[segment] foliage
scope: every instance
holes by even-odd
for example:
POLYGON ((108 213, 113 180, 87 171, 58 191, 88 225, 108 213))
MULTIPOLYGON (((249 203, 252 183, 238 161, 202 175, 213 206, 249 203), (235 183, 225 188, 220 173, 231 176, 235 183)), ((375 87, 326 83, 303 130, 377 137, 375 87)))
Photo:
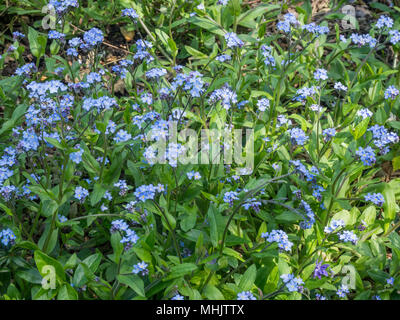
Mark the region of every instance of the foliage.
MULTIPOLYGON (((400 8, 376 7, 376 19, 370 30, 340 30, 342 1, 336 1, 320 23, 313 22, 310 1, 292 1, 290 8, 284 1, 261 1, 254 6, 240 0, 170 1, 49 1, 56 8, 56 29, 48 30, 42 28, 44 0, 21 0, 0 6, 3 15, 11 18, 0 39, 6 48, 1 57, 0 97, 2 104, 0 163, 0 294, 6 299, 398 299, 400 263, 399 209, 400 181, 395 174, 400 168, 400 112, 398 63, 400 8), (168 130, 173 120, 180 130, 190 128, 200 137, 203 128, 233 133, 233 129, 252 129, 255 147, 241 154, 255 160, 251 170, 237 163, 181 164, 188 143, 182 136, 157 155, 154 143, 172 135, 168 130), (56 288, 42 287, 42 279, 48 277, 47 265, 55 274, 56 288), (156 163, 159 156, 165 163, 156 163)), ((212 153, 208 147, 200 152, 207 157, 212 153)), ((221 142, 215 149, 226 150, 227 146, 221 142)), ((252 143, 243 139, 243 147, 252 143)))

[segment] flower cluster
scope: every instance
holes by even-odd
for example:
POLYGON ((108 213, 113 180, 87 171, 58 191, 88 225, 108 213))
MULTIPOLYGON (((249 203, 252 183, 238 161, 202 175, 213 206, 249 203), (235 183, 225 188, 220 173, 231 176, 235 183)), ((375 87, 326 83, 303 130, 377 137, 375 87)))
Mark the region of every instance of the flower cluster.
POLYGON ((214 103, 221 100, 221 104, 224 109, 228 110, 233 106, 231 105, 237 103, 237 94, 227 85, 226 85, 221 88, 216 90, 211 94, 209 99, 210 103, 214 103))
POLYGON ((199 172, 191 171, 187 173, 187 176, 189 180, 200 180, 201 178, 201 176, 199 172))
POLYGON ((326 79, 328 79, 327 70, 320 68, 321 69, 317 69, 314 73, 314 79, 318 81, 328 80, 326 79))
POLYGON ((229 191, 224 194, 223 199, 224 202, 229 204, 232 208, 233 205, 233 201, 235 200, 238 200, 238 192, 233 191, 229 191))
POLYGON ((5 246, 13 245, 15 243, 16 237, 14 233, 11 229, 8 228, 3 230, 0 233, 0 242, 5 246))
POLYGON ((289 292, 298 292, 303 288, 301 287, 304 283, 304 282, 300 277, 296 277, 292 274, 282 274, 280 278, 281 278, 289 292))
POLYGON ((144 276, 148 274, 149 270, 147 269, 148 265, 148 264, 143 261, 134 265, 133 268, 132 273, 136 274, 141 273, 142 276, 144 276))
POLYGON ((340 233, 338 233, 339 239, 344 242, 350 242, 354 244, 356 244, 358 240, 358 237, 351 231, 345 230, 340 233))
POLYGON ((276 242, 278 245, 279 249, 286 251, 290 251, 292 246, 293 246, 293 243, 288 240, 288 236, 287 235, 284 231, 280 230, 273 230, 270 232, 263 233, 262 232, 261 237, 266 239, 267 242, 271 243, 276 242))
POLYGON ((86 189, 80 186, 78 186, 75 188, 75 192, 74 194, 75 198, 79 200, 82 204, 84 202, 86 198, 89 194, 89 191, 86 189))
POLYGON ((262 203, 255 198, 252 198, 247 200, 246 201, 242 206, 245 210, 249 210, 251 207, 255 212, 259 212, 261 204, 262 203))
POLYGON ((345 298, 348 293, 350 292, 348 287, 346 286, 348 285, 342 284, 338 289, 336 293, 340 298, 345 298))
POLYGON ((202 78, 203 77, 201 73, 197 71, 193 71, 188 74, 180 73, 178 73, 171 83, 171 88, 173 91, 177 91, 179 87, 185 91, 191 92, 190 93, 193 98, 194 97, 200 97, 200 96, 204 91, 204 82, 202 78))
POLYGON ((382 194, 380 193, 372 193, 374 194, 369 193, 368 194, 364 196, 365 201, 370 201, 376 205, 380 207, 385 203, 385 200, 382 194))
POLYGON ((350 38, 352 42, 360 47, 362 46, 369 45, 370 48, 374 48, 377 44, 377 40, 368 34, 361 35, 354 33, 350 36, 350 38))
POLYGON ((359 147, 356 151, 356 155, 357 155, 365 166, 369 166, 375 163, 376 161, 375 153, 373 149, 369 146, 368 146, 365 148, 359 147))
POLYGON ((257 105, 258 109, 263 112, 268 109, 270 105, 270 101, 266 98, 260 98, 262 99, 258 100, 257 105))
POLYGON ((153 186, 152 184, 149 185, 143 185, 138 187, 134 193, 135 196, 138 201, 146 202, 144 201, 149 200, 153 200, 157 192, 163 192, 165 189, 163 185, 159 184, 157 186, 153 186))
POLYGON ((323 262, 322 260, 320 261, 317 260, 313 275, 315 279, 316 278, 318 277, 320 280, 322 276, 324 276, 328 277, 329 275, 326 269, 330 266, 327 264, 322 264, 323 262))
POLYGON ((228 48, 231 48, 242 47, 244 44, 242 40, 240 40, 236 34, 232 32, 228 32, 230 33, 226 33, 224 36, 227 43, 228 48))
POLYGON ((237 294, 237 300, 257 300, 257 299, 253 294, 252 292, 248 291, 244 291, 237 294))
POLYGON ((337 230, 338 228, 345 227, 345 223, 344 220, 338 219, 340 220, 331 220, 330 224, 324 228, 324 232, 329 234, 337 230))
POLYGON ((392 100, 396 98, 399 94, 399 90, 393 85, 391 85, 385 90, 384 95, 385 99, 390 99, 392 100))
POLYGON ((136 24, 138 17, 139 19, 139 16, 136 11, 132 8, 126 8, 121 11, 121 15, 123 16, 127 16, 130 17, 136 24))
POLYGON ((291 27, 297 27, 299 24, 299 22, 294 15, 295 14, 289 13, 288 13, 284 15, 284 20, 277 23, 277 29, 286 33, 290 33, 291 31, 291 27))
POLYGON ((306 143, 309 138, 304 132, 304 131, 299 128, 293 128, 288 130, 289 133, 293 144, 296 144, 302 146, 306 143))

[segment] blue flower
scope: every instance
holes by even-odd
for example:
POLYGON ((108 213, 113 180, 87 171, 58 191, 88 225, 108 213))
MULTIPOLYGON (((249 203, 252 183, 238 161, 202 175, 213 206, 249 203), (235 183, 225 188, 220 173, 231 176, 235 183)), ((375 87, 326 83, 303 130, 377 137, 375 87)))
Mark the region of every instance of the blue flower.
POLYGON ((83 36, 85 43, 92 47, 97 45, 103 42, 104 38, 103 34, 101 30, 95 27, 85 32, 83 36))
POLYGON ((148 274, 149 270, 147 269, 148 265, 148 264, 143 261, 142 261, 133 266, 133 268, 132 273, 136 274, 141 273, 142 276, 146 276, 144 275, 148 274))
POLYGON ((387 279, 386 280, 387 284, 391 285, 392 287, 394 284, 394 279, 395 278, 391 277, 387 279))
POLYGON ((265 58, 264 62, 266 66, 275 66, 276 64, 275 59, 272 54, 272 48, 269 46, 263 45, 261 46, 262 54, 265 58))
POLYGON ((18 40, 19 38, 23 39, 21 38, 25 38, 25 35, 22 33, 18 31, 16 31, 12 33, 13 36, 13 40, 18 40))
POLYGON ((330 225, 325 227, 324 230, 324 232, 329 234, 330 233, 334 232, 337 229, 345 226, 345 224, 344 220, 338 219, 340 220, 331 220, 331 221, 330 225))
POLYGON ((351 41, 355 44, 356 44, 360 47, 365 45, 369 45, 371 47, 369 48, 374 48, 376 46, 377 42, 377 40, 369 35, 370 34, 361 35, 353 33, 350 37, 351 41))
POLYGON ((316 299, 317 300, 327 300, 326 297, 320 294, 316 293, 315 297, 316 299))
POLYGON ((173 300, 184 300, 184 297, 182 295, 178 294, 175 295, 175 296, 170 299, 173 300))
POLYGON ((354 233, 353 231, 349 231, 345 230, 338 234, 340 240, 344 242, 350 242, 354 244, 356 244, 358 240, 358 238, 354 233))
POLYGON ((268 108, 269 108, 270 104, 270 101, 266 98, 260 98, 262 99, 258 100, 257 105, 258 109, 263 112, 268 108))
POLYGON ((246 201, 242 206, 245 210, 249 210, 252 207, 255 212, 259 212, 260 210, 261 202, 256 199, 257 198, 247 199, 246 201))
POLYGON ((8 228, 3 230, 0 233, 0 242, 5 246, 11 245, 15 244, 16 237, 14 233, 11 229, 8 228))
POLYGON ((317 259, 316 264, 314 271, 314 278, 318 277, 320 280, 322 275, 328 277, 329 275, 326 269, 330 266, 327 264, 322 264, 322 260, 320 261, 319 262, 317 259))
POLYGON ((335 89, 339 91, 347 91, 348 88, 345 86, 340 82, 336 82, 334 85, 334 89, 335 89))
POLYGON ((127 229, 125 235, 121 240, 121 241, 119 242, 124 244, 124 248, 126 251, 130 249, 133 245, 134 244, 136 244, 139 239, 139 238, 135 232, 131 229, 127 229))
POLYGON ((128 189, 129 189, 127 184, 125 180, 119 180, 118 182, 114 183, 114 187, 116 187, 120 189, 119 194, 120 196, 124 196, 127 193, 128 189))
POLYGON ((68 42, 69 46, 75 48, 75 47, 79 47, 82 43, 82 39, 78 37, 75 37, 71 39, 68 42))
POLYGON ((376 205, 380 207, 384 204, 385 200, 382 194, 380 193, 372 193, 374 194, 369 193, 368 194, 364 196, 365 200, 366 201, 370 201, 376 205))
POLYGON ((327 70, 323 69, 319 68, 321 69, 317 69, 314 73, 314 79, 318 81, 325 80, 329 79, 328 78, 327 74, 327 70))
POLYGON ((89 194, 88 190, 80 186, 79 186, 75 188, 75 195, 74 193, 75 198, 79 200, 82 204, 83 203, 85 199, 89 194))
POLYGON ((390 42, 394 45, 396 45, 399 41, 400 43, 400 32, 397 30, 393 30, 389 31, 390 38, 390 42))
POLYGON ((292 143, 303 146, 307 141, 309 138, 309 137, 305 135, 304 131, 298 128, 293 128, 288 130, 289 133, 292 141, 293 141, 292 143))
POLYGON ((305 220, 300 222, 300 227, 303 229, 311 229, 315 221, 315 215, 309 204, 303 200, 301 200, 301 204, 305 211, 306 211, 306 215, 305 220))
POLYGON ((276 242, 278 245, 279 249, 287 251, 290 251, 292 246, 293 246, 293 243, 288 240, 288 236, 287 235, 284 231, 280 230, 273 230, 269 233, 267 232, 261 234, 261 237, 266 239, 267 242, 271 243, 276 242))
POLYGON ((223 199, 224 202, 229 204, 232 208, 233 204, 233 201, 239 199, 238 196, 238 192, 233 191, 229 191, 225 193, 223 199))
POLYGON ((61 16, 62 15, 66 13, 70 8, 75 8, 79 7, 79 5, 78 0, 50 0, 49 2, 49 6, 51 6, 56 10, 57 14, 61 16))
POLYGON ((63 223, 67 221, 68 220, 65 216, 61 215, 58 215, 58 219, 60 223, 63 223))
POLYGON ((301 102, 305 102, 304 101, 307 97, 311 97, 317 93, 317 91, 318 87, 313 86, 309 88, 308 87, 304 87, 297 90, 296 95, 293 99, 293 100, 301 102))
POLYGON ((375 163, 376 161, 374 150, 369 146, 365 148, 359 147, 359 148, 356 152, 356 154, 360 159, 365 166, 369 166, 375 163))
POLYGON ((77 164, 79 164, 82 160, 82 155, 84 152, 84 150, 80 147, 79 146, 79 151, 71 153, 69 156, 71 160, 77 164))
POLYGON ((331 140, 336 134, 336 130, 333 128, 326 128, 328 129, 324 129, 322 133, 325 139, 323 140, 326 142, 331 140))
POLYGON ((347 286, 348 285, 342 284, 338 289, 336 293, 340 298, 345 298, 347 293, 349 293, 349 290, 347 286))
POLYGON ((376 27, 379 29, 388 28, 388 29, 392 28, 393 24, 393 19, 390 18, 390 17, 383 15, 377 20, 376 27))
POLYGON ((131 139, 132 139, 131 133, 130 135, 126 130, 120 129, 117 133, 115 137, 114 136, 114 140, 116 143, 125 142, 131 139))
POLYGON ((140 201, 144 202, 147 200, 153 200, 155 196, 156 190, 156 188, 151 184, 149 185, 143 185, 138 187, 134 193, 134 194, 138 201, 140 201))
POLYGON ((137 22, 137 18, 139 18, 139 16, 136 11, 132 8, 126 8, 128 9, 123 9, 122 12, 122 16, 127 16, 131 18, 132 18, 132 19, 135 23, 137 22))
POLYGON ((390 85, 385 91, 384 95, 385 99, 390 99, 392 100, 396 98, 399 94, 399 91, 394 85, 390 85))
POLYGON ((65 38, 65 34, 58 32, 54 30, 52 30, 48 32, 48 38, 50 39, 54 39, 61 40, 65 38))
POLYGON ((35 132, 32 128, 29 128, 22 133, 22 139, 20 140, 20 144, 22 148, 26 151, 32 150, 36 151, 39 146, 39 141, 38 137, 35 132))
POLYGON ((227 42, 228 49, 229 48, 242 47, 244 44, 242 40, 240 40, 234 32, 229 32, 224 35, 224 36, 227 42))
POLYGON ((166 69, 162 68, 154 68, 146 72, 146 77, 152 79, 157 79, 167 74, 167 73, 166 69))
POLYGON ((118 231, 125 232, 129 229, 129 227, 127 223, 123 220, 115 220, 110 224, 112 225, 110 231, 112 233, 114 233, 118 231))
POLYGON ((218 89, 217 89, 211 94, 209 99, 210 103, 214 103, 217 101, 221 101, 221 104, 224 109, 229 110, 233 104, 237 103, 237 95, 226 83, 222 88, 218 89))
POLYGON ((192 179, 196 180, 200 180, 201 178, 201 176, 199 172, 191 171, 187 173, 187 176, 189 180, 193 180, 192 179))
POLYGON ((244 291, 237 294, 237 300, 257 300, 255 296, 249 291, 244 291))
POLYGON ((361 108, 363 109, 358 110, 356 114, 358 116, 362 117, 364 119, 371 117, 372 117, 373 113, 366 108, 361 108))
POLYGON ((33 63, 29 63, 20 67, 15 70, 15 74, 19 76, 23 76, 27 77, 33 72, 37 71, 36 65, 33 63))
POLYGON ((303 281, 300 277, 296 277, 292 274, 282 274, 280 278, 282 279, 285 285, 289 292, 297 292, 301 290, 302 289, 301 285, 305 283, 303 281))

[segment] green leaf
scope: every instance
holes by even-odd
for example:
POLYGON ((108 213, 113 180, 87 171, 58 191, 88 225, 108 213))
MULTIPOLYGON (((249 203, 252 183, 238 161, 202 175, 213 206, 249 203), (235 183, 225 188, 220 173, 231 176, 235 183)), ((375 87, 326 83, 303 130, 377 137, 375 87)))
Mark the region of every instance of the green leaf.
POLYGON ((128 286, 133 290, 140 296, 145 297, 144 283, 142 279, 137 275, 135 274, 131 274, 133 275, 119 275, 117 278, 119 282, 128 286))
POLYGON ((29 44, 31 52, 35 57, 39 59, 40 57, 44 55, 46 47, 47 39, 46 37, 39 35, 39 33, 34 29, 30 27, 29 26, 28 32, 28 36, 29 44))
POLYGON ((198 268, 196 264, 190 263, 182 263, 182 264, 175 266, 174 266, 170 269, 170 273, 168 277, 164 280, 169 280, 183 277, 183 276, 188 274, 194 271, 198 268))
POLYGON ((204 296, 210 300, 225 300, 225 298, 223 295, 214 285, 208 284, 204 289, 204 296))
POLYGON ((66 279, 64 270, 60 262, 50 257, 41 251, 37 250, 34 253, 34 258, 37 268, 39 272, 42 276, 45 276, 49 273, 43 273, 43 267, 50 265, 54 267, 55 269, 56 275, 58 280, 60 280, 65 281, 66 279))
POLYGON ((107 190, 104 186, 98 183, 97 182, 94 186, 93 192, 91 193, 90 200, 92 206, 95 206, 102 198, 107 190))
POLYGON ((184 47, 189 54, 194 57, 198 59, 207 59, 208 57, 209 56, 189 46, 185 45, 184 47))
POLYGON ((198 17, 191 17, 189 20, 190 23, 192 23, 209 32, 222 36, 226 33, 223 28, 214 22, 211 21, 204 18, 198 17))
POLYGON ((59 141, 53 138, 45 137, 45 140, 50 144, 54 146, 59 149, 64 150, 65 148, 60 144, 62 143, 57 142, 59 141))
POLYGON ((78 295, 76 291, 69 284, 65 284, 58 290, 57 300, 78 300, 78 295))
POLYGON ((391 223, 394 219, 396 216, 396 203, 395 194, 393 188, 391 188, 390 184, 386 184, 382 194, 383 194, 384 198, 385 198, 385 202, 383 206, 384 209, 383 216, 385 218, 384 231, 386 232, 389 228, 391 223))
POLYGON ((13 216, 13 214, 11 210, 5 205, 1 203, 0 204, 0 208, 2 208, 5 212, 7 215, 12 216, 13 216))
POLYGON ((365 134, 366 130, 367 130, 370 119, 369 118, 365 118, 358 124, 352 132, 351 132, 354 137, 355 140, 359 139, 361 137, 365 134))
POLYGON ((216 248, 218 247, 219 236, 218 231, 216 214, 217 216, 218 212, 214 204, 212 203, 211 202, 207 215, 209 220, 210 230, 210 237, 213 247, 216 248))
POLYGON ((256 277, 257 273, 257 269, 255 265, 256 264, 252 264, 246 271, 242 276, 241 281, 240 279, 239 287, 242 291, 246 291, 251 290, 252 286, 253 287, 256 277))
MULTIPOLYGON (((261 4, 256 7, 252 9, 248 10, 240 15, 237 20, 237 23, 242 26, 248 28, 255 28, 256 24, 254 20, 260 17, 262 17, 263 14, 267 12, 271 12, 280 8, 280 5, 261 4)), ((276 10, 276 14, 280 13, 276 10)))
POLYGON ((393 171, 396 171, 400 169, 400 156, 397 156, 393 158, 392 161, 393 171))

